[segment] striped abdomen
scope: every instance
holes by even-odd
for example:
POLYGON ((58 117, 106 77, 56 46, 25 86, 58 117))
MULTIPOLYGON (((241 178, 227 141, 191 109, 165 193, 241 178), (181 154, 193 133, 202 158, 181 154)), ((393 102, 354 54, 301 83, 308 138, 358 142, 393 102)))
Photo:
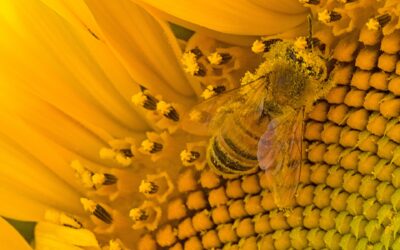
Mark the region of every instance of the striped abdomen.
POLYGON ((258 117, 243 117, 236 113, 235 115, 229 116, 223 123, 220 130, 210 139, 207 155, 209 165, 220 174, 225 175, 245 174, 253 171, 258 167, 257 152, 258 143, 261 136, 265 131, 266 125, 265 119, 262 120, 258 117))

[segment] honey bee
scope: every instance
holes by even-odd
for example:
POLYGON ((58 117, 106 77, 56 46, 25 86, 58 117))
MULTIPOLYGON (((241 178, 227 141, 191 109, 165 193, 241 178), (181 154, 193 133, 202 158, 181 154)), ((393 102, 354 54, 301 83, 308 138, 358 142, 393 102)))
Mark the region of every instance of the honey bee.
POLYGON ((242 80, 242 86, 211 98, 196 106, 194 110, 200 114, 197 125, 191 124, 191 129, 197 128, 198 131, 206 131, 211 137, 207 151, 207 160, 210 167, 217 173, 226 177, 248 174, 256 171, 260 168, 264 170, 276 204, 281 208, 289 206, 296 192, 300 177, 303 151, 303 132, 305 116, 311 109, 313 103, 330 89, 331 85, 327 79, 328 74, 327 61, 320 51, 312 46, 310 41, 306 39, 308 45, 302 47, 292 41, 285 41, 277 39, 264 42, 269 46, 264 54, 265 61, 261 64, 254 74, 248 72, 242 80))

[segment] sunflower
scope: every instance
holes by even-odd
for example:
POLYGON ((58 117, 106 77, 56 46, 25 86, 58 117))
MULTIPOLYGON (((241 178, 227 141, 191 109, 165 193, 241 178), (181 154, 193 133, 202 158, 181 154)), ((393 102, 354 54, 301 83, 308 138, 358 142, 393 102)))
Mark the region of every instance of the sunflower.
MULTIPOLYGON (((172 2, 145 0, 91 1, 12 0, 0 2, 0 50, 4 62, 0 70, 2 126, 0 143, 2 216, 19 220, 36 222, 34 248, 39 249, 276 249, 380 249, 399 248, 399 209, 400 163, 400 123, 400 91, 398 55, 399 50, 398 1, 346 0, 227 1, 210 2, 177 0, 172 2), (226 179, 209 168, 205 155, 209 140, 182 129, 181 124, 187 115, 192 120, 202 120, 202 114, 189 111, 197 102, 237 87, 247 71, 253 71, 263 62, 262 55, 271 39, 297 39, 295 44, 306 46, 308 39, 333 62, 331 78, 335 85, 323 99, 317 101, 307 118, 304 134, 306 153, 294 206, 289 213, 276 206, 262 171, 226 179), (196 31, 189 39, 183 40, 175 38, 166 20, 196 31), (312 16, 313 39, 301 37, 311 28, 307 23, 307 15, 312 16)), ((3 240, 9 249, 30 249, 3 219, 0 223, 3 240)))

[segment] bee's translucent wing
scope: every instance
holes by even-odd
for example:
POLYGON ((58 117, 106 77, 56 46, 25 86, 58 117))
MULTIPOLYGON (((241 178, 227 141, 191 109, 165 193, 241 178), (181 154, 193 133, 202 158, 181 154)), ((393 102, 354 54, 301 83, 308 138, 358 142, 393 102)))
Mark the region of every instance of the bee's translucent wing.
POLYGON ((279 208, 285 208, 290 207, 293 203, 300 178, 300 174, 302 162, 302 149, 304 117, 304 111, 303 109, 298 112, 293 112, 271 120, 266 131, 260 139, 257 152, 257 157, 261 169, 265 170, 267 180, 271 187, 275 202, 279 208))
MULTIPOLYGON (((181 124, 181 128, 193 134, 204 136, 208 136, 221 127, 225 119, 235 112, 241 112, 245 113, 245 109, 248 109, 247 101, 259 91, 265 82, 265 78, 260 78, 250 83, 234 89, 229 90, 204 101, 197 105, 187 114, 184 117, 181 124)), ((259 112, 263 112, 261 108, 259 112)))

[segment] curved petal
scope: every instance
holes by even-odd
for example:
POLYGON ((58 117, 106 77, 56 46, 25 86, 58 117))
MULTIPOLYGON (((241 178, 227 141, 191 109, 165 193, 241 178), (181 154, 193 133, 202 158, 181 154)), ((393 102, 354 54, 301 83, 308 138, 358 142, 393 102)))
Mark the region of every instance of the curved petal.
POLYGON ((179 55, 177 42, 173 37, 170 30, 166 29, 155 19, 139 6, 128 0, 112 1, 90 0, 85 0, 107 40, 126 67, 133 79, 173 102, 174 101, 186 103, 191 101, 190 98, 194 93, 177 59, 179 55))
POLYGON ((20 234, 6 221, 2 218, 0 216, 0 241, 2 245, 2 249, 9 249, 28 250, 32 250, 32 249, 20 234))
POLYGON ((90 162, 97 165, 102 163, 97 152, 113 137, 138 136, 138 132, 148 129, 144 121, 131 105, 129 96, 138 91, 138 87, 104 43, 82 29, 76 29, 38 0, 5 0, 0 2, 0 55, 2 59, 0 63, 0 113, 2 120, 0 128, 0 199, 4 201, 0 207, 0 214, 17 219, 26 220, 41 220, 45 210, 49 208, 55 208, 75 214, 83 213, 79 200, 82 190, 68 164, 74 159, 90 162))
POLYGON ((150 5, 141 3, 143 8, 149 13, 150 13, 154 16, 162 19, 167 20, 172 23, 177 24, 181 26, 191 30, 195 30, 195 31, 214 38, 220 41, 230 44, 242 46, 250 46, 255 40, 259 38, 259 36, 253 36, 237 35, 218 32, 205 27, 200 26, 186 21, 173 16, 159 10, 150 5))
POLYGON ((306 9, 300 2, 299 0, 278 0, 280 1, 272 0, 249 0, 249 2, 253 3, 260 6, 260 7, 274 11, 287 14, 295 14, 304 13, 306 9))
POLYGON ((64 18, 77 27, 82 28, 96 37, 101 37, 101 33, 94 19, 89 10, 83 1, 54 0, 40 0, 51 8, 57 10, 57 13, 64 18))
POLYGON ((162 11, 169 15, 199 26, 220 32, 229 34, 242 35, 273 35, 287 31, 305 22, 307 14, 307 10, 298 4, 296 0, 274 1, 255 1, 242 0, 232 1, 227 0, 213 1, 203 1, 199 0, 189 1, 184 0, 170 1, 146 0, 132 0, 139 1, 162 11))
POLYGON ((3 201, 0 211, 2 215, 13 218, 28 220, 38 220, 43 217, 45 209, 50 208, 55 208, 64 210, 74 214, 78 214, 82 213, 82 209, 79 203, 80 194, 78 185, 75 181, 72 169, 69 166, 69 160, 80 157, 70 152, 66 149, 54 143, 49 139, 34 130, 26 123, 14 115, 1 111, 0 114, 5 120, 1 123, 0 142, 0 161, 2 166, 0 169, 0 187, 2 191, 0 195, 3 201), (14 203, 19 200, 26 203, 33 200, 32 207, 28 205, 24 206, 13 207, 14 203))
POLYGON ((78 229, 62 226, 44 222, 39 222, 35 229, 35 242, 36 250, 55 249, 76 250, 89 248, 92 249, 99 249, 99 245, 95 236, 92 232, 86 229, 78 229))
POLYGON ((122 66, 105 45, 89 34, 75 30, 57 15, 41 3, 37 1, 16 1, 12 2, 19 19, 15 22, 1 22, 0 53, 3 59, 1 65, 2 74, 13 80, 23 87, 90 129, 95 129, 104 134, 107 132, 111 135, 120 137, 130 135, 147 129, 143 119, 135 111, 126 95, 131 95, 138 91, 138 87, 132 80, 122 66), (129 87, 130 92, 120 94, 129 87))
POLYGON ((47 209, 50 209, 50 207, 35 199, 35 197, 29 197, 18 191, 13 188, 16 186, 8 186, 6 187, 0 186, 0 199, 3 201, 0 207, 0 214, 5 217, 12 218, 17 220, 30 221, 38 221, 43 219, 44 214, 47 209))

